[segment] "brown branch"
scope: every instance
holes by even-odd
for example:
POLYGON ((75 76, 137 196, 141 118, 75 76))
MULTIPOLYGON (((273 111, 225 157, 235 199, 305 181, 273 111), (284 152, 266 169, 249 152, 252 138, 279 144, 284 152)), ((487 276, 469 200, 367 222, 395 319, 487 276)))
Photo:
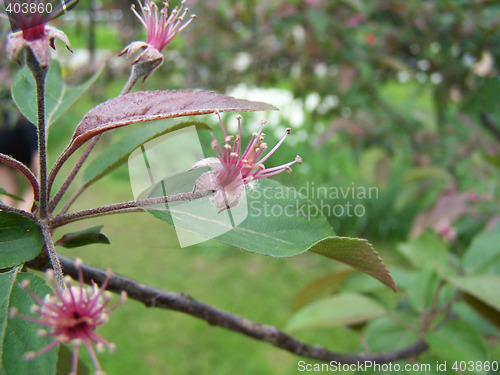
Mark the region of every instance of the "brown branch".
MULTIPOLYGON (((365 353, 353 354, 333 352, 321 346, 307 344, 287 334, 276 327, 259 323, 213 307, 195 299, 183 293, 176 293, 157 289, 119 275, 114 275, 110 280, 106 289, 116 293, 126 291, 129 297, 143 303, 148 307, 160 308, 182 312, 206 321, 211 325, 218 326, 271 344, 296 355, 327 362, 336 361, 343 364, 354 364, 368 362, 386 363, 417 356, 429 348, 422 339, 417 340, 414 344, 404 349, 377 354, 365 353)), ((92 279, 100 285, 106 277, 106 271, 83 264, 83 273, 85 282, 89 283, 92 279)), ((63 256, 59 256, 65 274, 71 275, 74 279, 78 278, 78 273, 74 261, 63 256)), ((50 264, 46 263, 29 264, 29 266, 42 270, 48 268, 50 264)))

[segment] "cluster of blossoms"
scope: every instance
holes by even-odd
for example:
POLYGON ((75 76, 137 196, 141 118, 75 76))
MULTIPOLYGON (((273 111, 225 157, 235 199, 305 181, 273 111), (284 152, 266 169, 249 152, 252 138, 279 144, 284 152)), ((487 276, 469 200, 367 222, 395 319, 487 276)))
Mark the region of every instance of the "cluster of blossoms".
POLYGON ((61 290, 57 285, 54 279, 54 274, 52 270, 47 270, 47 275, 55 291, 55 295, 49 294, 42 299, 31 290, 27 278, 22 282, 21 287, 27 291, 36 303, 31 308, 31 313, 40 315, 38 317, 28 316, 20 313, 15 307, 10 312, 11 317, 19 316, 28 321, 48 327, 50 331, 40 330, 38 335, 54 337, 52 342, 36 352, 27 352, 24 357, 30 361, 37 356, 45 353, 54 348, 60 343, 67 344, 71 343, 74 345, 71 375, 77 375, 78 355, 80 345, 85 345, 96 368, 96 375, 106 374, 102 371, 93 346, 98 352, 102 352, 106 346, 112 353, 116 346, 95 333, 96 328, 106 323, 110 312, 127 299, 127 295, 124 290, 121 295, 121 300, 112 306, 108 307, 111 297, 111 293, 105 290, 109 280, 113 275, 111 271, 107 271, 106 278, 99 288, 92 280, 91 287, 85 287, 83 281, 82 262, 77 258, 75 265, 79 274, 79 282, 77 286, 72 286, 70 276, 65 277, 65 289, 61 290))
POLYGON ((215 190, 216 194, 212 198, 213 204, 222 211, 236 206, 241 198, 245 189, 244 185, 249 184, 256 180, 273 176, 286 171, 290 174, 292 164, 302 164, 302 158, 297 155, 293 161, 274 167, 266 168, 264 163, 281 145, 292 130, 287 128, 284 135, 276 145, 264 156, 263 155, 269 146, 264 142, 265 134, 261 132, 266 121, 262 121, 258 132, 253 133, 252 137, 245 150, 241 146, 242 141, 241 134, 241 116, 238 115, 238 132, 236 136, 228 135, 221 118, 218 113, 224 141, 222 146, 213 134, 212 148, 217 157, 203 159, 196 163, 192 169, 203 166, 212 168, 212 170, 201 175, 195 184, 194 191, 215 190))

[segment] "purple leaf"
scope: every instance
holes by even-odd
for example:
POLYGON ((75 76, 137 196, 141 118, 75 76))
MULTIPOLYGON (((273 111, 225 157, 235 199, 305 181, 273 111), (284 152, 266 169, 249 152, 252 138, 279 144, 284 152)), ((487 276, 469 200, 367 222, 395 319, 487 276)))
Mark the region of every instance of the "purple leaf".
POLYGON ((208 114, 213 113, 216 109, 220 112, 232 112, 276 110, 277 108, 269 104, 239 99, 220 94, 206 92, 180 91, 149 91, 131 93, 109 100, 90 110, 77 127, 72 139, 71 148, 76 149, 91 138, 106 131, 134 123, 170 118, 208 114))

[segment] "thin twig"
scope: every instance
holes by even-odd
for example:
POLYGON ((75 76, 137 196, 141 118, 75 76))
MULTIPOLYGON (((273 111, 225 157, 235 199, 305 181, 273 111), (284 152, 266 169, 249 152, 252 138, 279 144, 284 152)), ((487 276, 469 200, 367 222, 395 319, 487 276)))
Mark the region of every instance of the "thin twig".
POLYGON ((31 185, 34 193, 34 200, 37 201, 39 200, 39 185, 37 180, 29 168, 19 161, 7 155, 0 153, 0 162, 16 169, 24 175, 27 179, 31 185))
POLYGON ((59 202, 64 195, 78 173, 82 166, 85 162, 101 136, 102 135, 98 135, 90 140, 89 144, 83 153, 78 160, 61 187, 50 202, 49 205, 49 212, 53 212, 59 202))
POLYGON ((24 216, 34 221, 36 220, 35 216, 32 214, 26 211, 22 210, 0 203, 0 211, 9 212, 14 212, 24 216))
POLYGON ((71 206, 81 194, 85 191, 88 186, 89 185, 85 184, 79 187, 77 191, 73 194, 63 207, 60 212, 60 214, 64 214, 68 211, 71 206))
POLYGON ((122 203, 99 207, 68 214, 58 215, 51 221, 51 227, 54 228, 62 226, 69 223, 94 217, 126 212, 130 209, 135 209, 147 206, 171 202, 190 201, 208 196, 215 192, 211 190, 206 190, 206 191, 176 194, 174 195, 155 198, 151 198, 137 201, 131 201, 122 203))
MULTIPOLYGON (((277 347, 297 355, 327 362, 336 361, 343 364, 363 363, 367 361, 381 363, 386 363, 417 356, 427 350, 428 346, 421 338, 412 345, 400 350, 376 354, 359 353, 353 354, 333 352, 321 346, 308 344, 293 337, 276 327, 259 323, 216 308, 195 299, 183 293, 176 293, 162 290, 148 286, 117 274, 110 279, 106 289, 116 293, 126 291, 129 297, 145 304, 146 306, 178 311, 204 320, 211 325, 218 326, 271 344, 277 347)), ((85 282, 89 284, 91 279, 100 284, 106 279, 106 271, 83 264, 82 268, 85 282)), ((74 261, 59 255, 65 273, 78 279, 78 273, 74 261)), ((42 270, 49 265, 33 264, 32 267, 42 270)))
POLYGON ((52 222, 51 227, 53 229, 76 222, 83 220, 86 220, 98 217, 103 217, 103 216, 123 214, 130 213, 135 213, 144 212, 144 209, 140 208, 127 208, 109 212, 104 212, 89 214, 83 217, 74 216, 69 218, 62 221, 58 218, 52 222))
MULTIPOLYGON (((53 199, 50 206, 52 212, 55 208, 71 183, 74 179, 79 170, 102 135, 102 133, 93 138, 80 158, 68 177, 65 181, 56 195, 53 199)), ((50 191, 57 175, 64 164, 69 158, 79 147, 75 147, 70 141, 70 143, 56 161, 49 174, 48 179, 48 187, 50 191)), ((130 92, 141 76, 137 75, 136 70, 132 67, 131 73, 127 82, 121 92, 119 96, 122 96, 130 92)), ((65 213, 74 201, 89 185, 83 185, 78 191, 64 207, 61 213, 65 213)))

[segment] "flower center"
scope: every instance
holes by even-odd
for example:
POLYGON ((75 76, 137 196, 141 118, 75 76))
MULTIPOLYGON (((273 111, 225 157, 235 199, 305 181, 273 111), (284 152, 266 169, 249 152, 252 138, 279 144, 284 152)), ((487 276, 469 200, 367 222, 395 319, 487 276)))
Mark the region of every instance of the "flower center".
POLYGON ((45 36, 45 24, 41 24, 36 26, 22 30, 23 34, 23 38, 27 41, 31 41, 39 39, 45 36))

